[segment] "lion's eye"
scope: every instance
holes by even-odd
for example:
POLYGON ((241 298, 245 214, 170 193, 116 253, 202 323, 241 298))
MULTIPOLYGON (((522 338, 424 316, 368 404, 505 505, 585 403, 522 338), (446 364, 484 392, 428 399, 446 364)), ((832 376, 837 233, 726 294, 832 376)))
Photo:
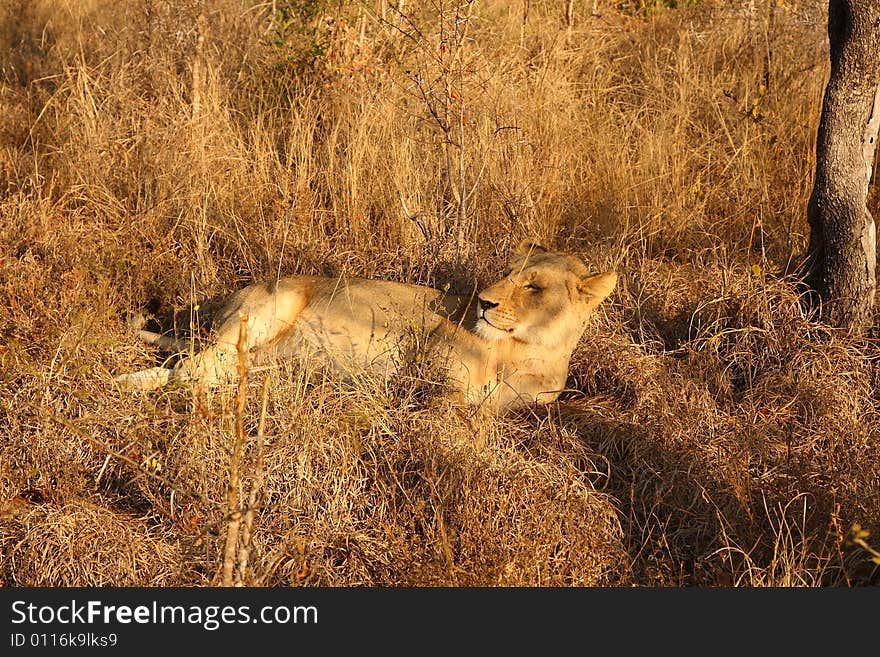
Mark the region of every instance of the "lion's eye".
POLYGON ((530 291, 533 292, 540 292, 542 288, 539 286, 533 283, 529 283, 524 286, 525 289, 530 291))

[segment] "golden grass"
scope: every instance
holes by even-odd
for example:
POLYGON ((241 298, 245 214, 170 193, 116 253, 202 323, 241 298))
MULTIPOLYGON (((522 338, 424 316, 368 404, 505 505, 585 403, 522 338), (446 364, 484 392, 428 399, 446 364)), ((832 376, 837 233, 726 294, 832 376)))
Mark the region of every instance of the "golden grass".
MULTIPOLYGON (((219 583, 226 522, 225 497, 235 418, 234 390, 211 396, 180 389, 137 398, 113 390, 111 375, 153 363, 155 354, 134 340, 125 317, 140 307, 201 325, 186 308, 254 281, 288 273, 349 274, 471 289, 498 275, 511 245, 526 236, 578 254, 595 270, 614 268, 623 278, 573 357, 569 394, 547 410, 479 421, 435 398, 424 381, 340 383, 320 373, 289 368, 253 373, 244 421, 249 436, 257 435, 262 379, 269 376, 262 493, 245 583, 262 585, 847 585, 877 582, 869 553, 848 540, 851 525, 880 531, 880 436, 876 339, 852 339, 824 328, 802 310, 796 286, 784 275, 805 245, 814 138, 827 64, 822 7, 758 2, 752 15, 732 1, 639 15, 601 3, 594 17, 581 2, 569 26, 559 3, 531 1, 525 22, 520 4, 486 0, 475 5, 463 37, 453 34, 455 4, 408 2, 406 18, 377 3, 320 3, 303 30, 283 27, 264 2, 163 0, 18 1, 0 11, 0 430, 0 578, 8 585, 206 585, 219 583), (406 218, 400 196, 419 219, 406 218)), ((243 498, 254 477, 252 440, 244 453, 243 498)))

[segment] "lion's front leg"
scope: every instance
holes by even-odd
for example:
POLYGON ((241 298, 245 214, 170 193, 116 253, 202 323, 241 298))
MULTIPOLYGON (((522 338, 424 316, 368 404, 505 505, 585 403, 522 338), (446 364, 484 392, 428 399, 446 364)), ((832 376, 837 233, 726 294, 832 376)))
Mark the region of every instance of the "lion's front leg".
POLYGON ((497 400, 496 404, 502 413, 507 411, 529 406, 548 404, 556 400, 562 391, 562 386, 548 380, 548 378, 540 375, 518 375, 500 381, 496 389, 497 400))

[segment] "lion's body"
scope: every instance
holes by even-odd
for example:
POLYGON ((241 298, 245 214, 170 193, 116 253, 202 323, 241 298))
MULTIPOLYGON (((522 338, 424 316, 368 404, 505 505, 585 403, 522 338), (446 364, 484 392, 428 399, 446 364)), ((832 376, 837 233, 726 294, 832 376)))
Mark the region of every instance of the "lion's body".
MULTIPOLYGON (((613 290, 615 274, 588 276, 585 266, 572 256, 549 252, 530 245, 529 252, 517 255, 507 276, 472 299, 451 295, 429 287, 375 280, 293 276, 280 279, 274 285, 254 284, 233 294, 218 313, 214 338, 206 349, 177 363, 173 369, 154 368, 116 377, 123 387, 145 390, 155 389, 171 381, 193 381, 209 387, 236 379, 241 316, 247 316, 244 348, 251 364, 278 358, 313 358, 348 376, 367 370, 391 377, 408 363, 426 361, 440 368, 463 403, 484 404, 497 413, 520 405, 553 401, 566 384, 570 356, 582 334, 590 312, 613 290)), ((168 347, 178 346, 175 340, 141 330, 143 340, 168 347)))

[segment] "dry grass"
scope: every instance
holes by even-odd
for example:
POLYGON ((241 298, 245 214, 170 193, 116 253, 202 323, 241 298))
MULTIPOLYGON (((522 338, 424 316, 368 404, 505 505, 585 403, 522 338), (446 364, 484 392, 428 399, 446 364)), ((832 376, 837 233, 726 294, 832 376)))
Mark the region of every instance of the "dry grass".
MULTIPOLYGON (((145 306, 161 315, 282 273, 352 274, 470 289, 498 275, 511 244, 526 236, 580 254, 593 269, 617 269, 622 281, 573 357, 569 395, 548 409, 486 422, 444 405, 420 381, 342 383, 288 367, 252 375, 244 427, 256 435, 261 378, 269 375, 263 490, 245 582, 262 585, 859 585, 878 581, 869 553, 847 540, 852 524, 880 532, 880 446, 877 342, 833 333, 805 314, 786 270, 806 244, 805 210, 827 57, 822 7, 760 2, 751 16, 735 3, 704 3, 646 14, 602 4, 596 17, 581 2, 570 26, 557 2, 531 2, 524 22, 521 4, 490 1, 475 4, 464 39, 450 37, 455 4, 410 2, 406 19, 377 2, 300 2, 319 11, 285 28, 266 4, 241 0, 12 1, 0 9, 0 546, 0 579, 8 585, 208 585, 219 581, 225 529, 225 492, 234 428, 234 390, 209 398, 181 389, 148 396, 119 396, 110 376, 154 361, 126 327, 126 314, 145 306), (422 215, 419 226, 402 213, 397 194, 422 215)), ((245 455, 245 487, 251 483, 253 440, 245 455)))

